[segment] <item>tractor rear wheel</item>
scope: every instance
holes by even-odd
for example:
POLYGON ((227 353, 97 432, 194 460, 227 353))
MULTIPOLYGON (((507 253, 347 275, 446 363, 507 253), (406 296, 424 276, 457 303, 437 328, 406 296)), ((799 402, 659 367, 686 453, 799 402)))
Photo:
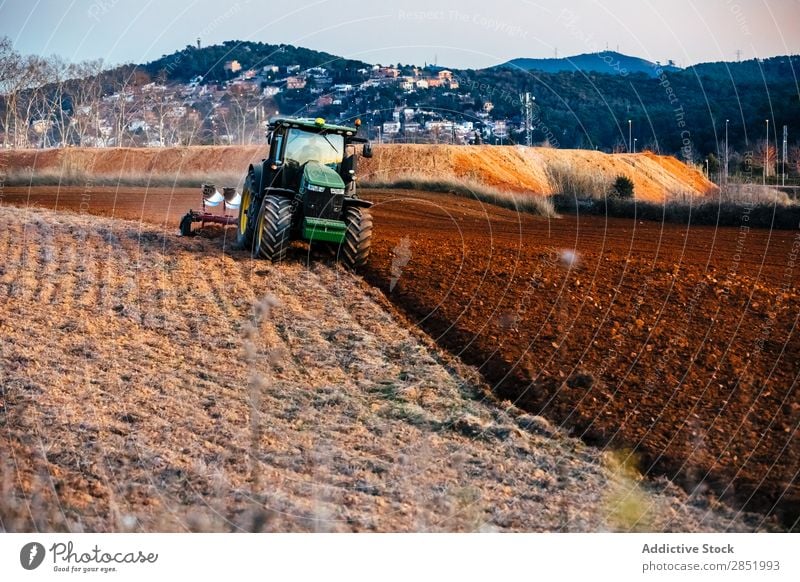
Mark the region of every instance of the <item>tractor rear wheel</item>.
POLYGON ((254 253, 258 250, 254 247, 253 243, 255 227, 255 217, 258 210, 258 194, 255 190, 254 185, 254 177, 252 173, 249 173, 244 182, 241 198, 237 223, 236 239, 235 243, 238 248, 249 250, 254 253))
POLYGON ((253 247, 259 255, 273 262, 283 261, 290 245, 290 236, 292 221, 292 208, 290 200, 279 196, 267 195, 263 199, 258 216, 253 247))
POLYGON ((354 270, 363 267, 366 263, 370 252, 373 222, 371 214, 368 209, 357 207, 348 207, 345 212, 346 234, 340 250, 340 255, 347 267, 354 270))

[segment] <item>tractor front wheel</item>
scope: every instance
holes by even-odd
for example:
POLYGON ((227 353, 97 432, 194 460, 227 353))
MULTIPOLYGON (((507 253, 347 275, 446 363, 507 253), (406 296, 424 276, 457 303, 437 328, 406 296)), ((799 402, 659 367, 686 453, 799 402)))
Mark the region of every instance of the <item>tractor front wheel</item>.
POLYGON ((254 176, 250 172, 244 182, 241 198, 237 223, 236 246, 241 249, 245 249, 249 250, 255 254, 258 248, 253 245, 255 220, 255 216, 258 211, 258 197, 254 187, 254 176))
POLYGON ((262 202, 258 217, 253 248, 263 257, 274 262, 282 261, 285 257, 290 244, 290 234, 292 222, 292 209, 290 200, 279 196, 267 195, 262 202))
POLYGON ((340 250, 340 255, 348 268, 355 270, 365 265, 370 252, 373 223, 371 214, 368 209, 357 207, 350 207, 346 209, 344 218, 346 225, 345 239, 340 250))

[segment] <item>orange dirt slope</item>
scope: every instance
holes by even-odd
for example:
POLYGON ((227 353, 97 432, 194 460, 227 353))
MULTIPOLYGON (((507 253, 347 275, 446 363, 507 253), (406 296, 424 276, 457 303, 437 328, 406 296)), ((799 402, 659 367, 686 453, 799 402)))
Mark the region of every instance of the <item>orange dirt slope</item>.
MULTIPOLYGON (((649 153, 633 154, 610 154, 589 150, 567 150, 547 148, 395 144, 375 146, 375 158, 362 160, 359 172, 365 181, 384 181, 407 175, 440 179, 467 180, 507 190, 538 195, 551 195, 555 190, 549 175, 555 169, 563 168, 610 183, 617 175, 625 175, 634 181, 637 199, 659 202, 674 195, 706 196, 716 188, 701 173, 672 157, 649 153)), ((17 150, 0 153, 4 160, 2 166, 11 171, 27 170, 71 173, 84 172, 103 175, 148 174, 170 175, 229 172, 244 172, 248 164, 263 157, 267 146, 189 146, 173 148, 74 148, 43 150, 17 150)))

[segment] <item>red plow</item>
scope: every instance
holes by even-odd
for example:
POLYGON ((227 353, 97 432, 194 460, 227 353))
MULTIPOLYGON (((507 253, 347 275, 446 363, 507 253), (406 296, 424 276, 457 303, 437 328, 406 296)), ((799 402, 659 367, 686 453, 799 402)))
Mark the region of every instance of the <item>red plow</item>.
POLYGON ((192 228, 193 223, 200 223, 202 229, 207 224, 218 224, 224 226, 236 225, 238 212, 241 201, 241 194, 232 187, 223 187, 221 192, 212 184, 202 184, 202 211, 190 210, 181 220, 179 228, 181 236, 189 236, 193 235, 192 228), (222 213, 210 211, 209 209, 221 207, 222 213), (235 214, 229 214, 228 210, 234 210, 235 214))

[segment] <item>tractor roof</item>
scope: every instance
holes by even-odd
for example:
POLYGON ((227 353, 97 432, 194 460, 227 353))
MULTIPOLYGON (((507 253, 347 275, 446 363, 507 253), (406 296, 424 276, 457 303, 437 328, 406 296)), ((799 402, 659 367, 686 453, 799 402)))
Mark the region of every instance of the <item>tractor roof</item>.
POLYGON ((324 119, 320 118, 304 118, 284 116, 274 117, 270 119, 270 126, 275 127, 282 125, 288 127, 296 127, 306 129, 313 131, 325 130, 337 133, 355 135, 357 131, 357 127, 353 126, 345 126, 326 123, 324 119))

